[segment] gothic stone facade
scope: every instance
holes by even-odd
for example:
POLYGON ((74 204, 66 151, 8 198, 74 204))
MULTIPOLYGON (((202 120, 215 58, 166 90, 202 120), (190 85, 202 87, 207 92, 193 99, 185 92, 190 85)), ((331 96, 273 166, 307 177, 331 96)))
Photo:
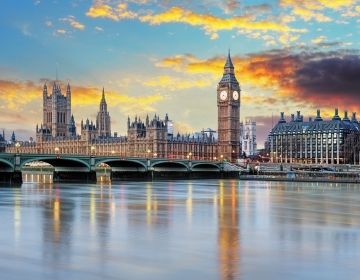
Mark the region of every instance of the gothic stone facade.
POLYGON ((95 122, 88 120, 81 122, 81 133, 77 136, 74 118, 71 114, 71 92, 70 85, 67 86, 66 95, 61 94, 60 86, 55 83, 52 91, 52 95, 48 96, 46 84, 44 87, 43 102, 43 123, 37 129, 37 143, 22 143, 21 147, 7 146, 7 152, 55 154, 115 155, 121 157, 154 157, 180 159, 193 159, 216 160, 224 159, 234 162, 240 155, 240 133, 239 129, 240 107, 240 87, 235 75, 234 67, 229 52, 224 68, 223 76, 217 87, 218 127, 218 139, 211 133, 202 132, 196 135, 173 135, 172 124, 167 116, 162 120, 156 115, 150 119, 148 115, 144 121, 136 117, 134 121, 128 119, 126 136, 119 137, 111 134, 111 124, 104 91, 101 98, 99 111, 95 122))

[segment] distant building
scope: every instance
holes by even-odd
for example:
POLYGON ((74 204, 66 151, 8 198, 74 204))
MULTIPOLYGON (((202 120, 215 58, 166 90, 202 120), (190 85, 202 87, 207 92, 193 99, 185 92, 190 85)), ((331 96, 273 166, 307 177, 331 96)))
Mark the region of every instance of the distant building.
POLYGON ((14 131, 13 130, 11 138, 11 142, 16 142, 16 136, 14 131))
POLYGON ((244 123, 242 121, 240 124, 240 140, 242 153, 245 153, 246 156, 254 156, 256 153, 257 148, 256 135, 256 122, 251 120, 252 119, 246 119, 244 123))
POLYGON ((4 152, 5 151, 6 143, 7 145, 5 138, 5 133, 3 129, 2 134, 0 134, 0 152, 4 152))
POLYGON ((338 109, 335 109, 335 114, 331 120, 323 120, 320 114, 320 110, 317 110, 317 115, 314 119, 310 118, 305 122, 299 110, 296 116, 292 114, 290 122, 286 121, 282 111, 279 121, 271 131, 268 138, 268 147, 271 161, 281 163, 301 163, 324 164, 352 164, 359 163, 360 151, 360 125, 356 118, 356 113, 353 113, 352 118, 349 120, 347 111, 345 111, 343 119, 338 115, 338 109))

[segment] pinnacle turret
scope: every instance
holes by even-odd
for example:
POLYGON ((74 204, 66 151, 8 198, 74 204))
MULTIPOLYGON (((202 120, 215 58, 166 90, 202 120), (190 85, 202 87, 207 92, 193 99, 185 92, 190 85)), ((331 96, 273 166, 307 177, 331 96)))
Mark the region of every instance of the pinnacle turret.
POLYGON ((69 83, 68 82, 67 87, 66 94, 67 96, 71 95, 71 88, 69 83))

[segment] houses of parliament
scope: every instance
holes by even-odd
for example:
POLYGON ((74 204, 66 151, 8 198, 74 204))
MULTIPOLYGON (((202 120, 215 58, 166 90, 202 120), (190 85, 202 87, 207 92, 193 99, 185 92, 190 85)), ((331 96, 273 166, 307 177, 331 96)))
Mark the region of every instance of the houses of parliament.
POLYGON ((133 120, 127 119, 127 136, 119 136, 111 131, 111 120, 107 106, 105 89, 103 89, 98 113, 95 121, 81 121, 79 134, 71 110, 71 88, 68 83, 65 95, 62 91, 59 84, 55 82, 50 93, 45 83, 43 90, 43 119, 42 124, 36 126, 36 142, 25 142, 20 145, 8 145, 5 152, 48 154, 67 154, 117 156, 121 158, 132 157, 140 157, 144 158, 153 157, 175 159, 213 160, 227 160, 233 162, 240 156, 240 87, 235 75, 234 67, 229 51, 224 67, 223 75, 217 87, 218 129, 216 134, 214 130, 205 131, 191 135, 174 134, 172 123, 167 114, 163 120, 157 114, 153 117, 146 116, 145 121, 137 117, 133 120))

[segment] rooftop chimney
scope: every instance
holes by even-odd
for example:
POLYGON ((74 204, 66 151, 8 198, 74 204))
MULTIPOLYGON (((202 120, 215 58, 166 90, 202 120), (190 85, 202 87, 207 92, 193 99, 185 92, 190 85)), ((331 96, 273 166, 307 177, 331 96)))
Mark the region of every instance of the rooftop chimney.
POLYGON ((281 112, 280 114, 280 118, 279 123, 286 123, 286 121, 284 117, 284 112, 281 112))
POLYGON ((338 114, 338 108, 335 109, 335 114, 332 120, 341 120, 341 119, 338 114))
POLYGON ((317 109, 317 117, 316 115, 315 121, 322 121, 322 119, 320 113, 320 109, 317 109))
POLYGON ((353 112, 352 115, 352 122, 357 122, 356 116, 356 112, 353 112))

